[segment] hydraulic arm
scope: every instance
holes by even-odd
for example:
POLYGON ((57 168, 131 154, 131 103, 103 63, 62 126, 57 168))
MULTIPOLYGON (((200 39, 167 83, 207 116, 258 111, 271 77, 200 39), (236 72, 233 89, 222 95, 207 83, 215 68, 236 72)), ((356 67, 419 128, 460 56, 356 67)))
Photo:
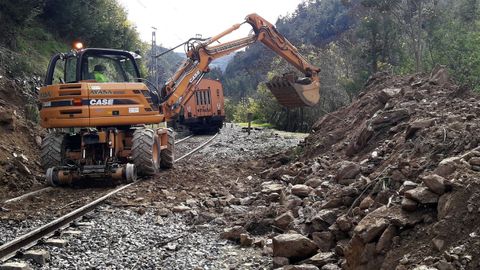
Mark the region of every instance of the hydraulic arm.
POLYGON ((255 13, 246 16, 245 23, 251 24, 254 34, 249 36, 217 45, 212 44, 236 30, 243 24, 236 24, 217 35, 204 41, 199 41, 188 45, 187 50, 187 59, 165 85, 163 89, 164 96, 163 111, 167 120, 179 112, 182 101, 187 100, 192 93, 192 89, 201 79, 205 73, 209 71, 209 65, 213 60, 227 55, 237 50, 259 41, 265 45, 287 61, 306 76, 300 80, 293 74, 286 74, 280 78, 275 78, 266 84, 281 105, 290 108, 302 106, 312 106, 318 103, 320 97, 319 92, 320 83, 318 75, 320 71, 318 67, 311 65, 285 37, 279 33, 273 25, 255 13))

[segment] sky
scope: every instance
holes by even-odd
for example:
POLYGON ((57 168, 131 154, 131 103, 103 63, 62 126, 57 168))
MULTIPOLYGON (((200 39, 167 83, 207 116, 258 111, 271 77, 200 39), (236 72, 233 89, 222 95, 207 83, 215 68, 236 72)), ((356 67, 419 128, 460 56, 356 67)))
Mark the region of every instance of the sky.
MULTIPOLYGON (((151 27, 156 27, 157 44, 167 48, 171 48, 199 34, 204 38, 213 36, 221 32, 230 27, 234 24, 243 22, 247 14, 256 13, 264 18, 274 25, 278 17, 293 13, 296 7, 303 0, 177 0, 173 1, 169 0, 117 0, 127 9, 129 20, 135 24, 140 34, 141 39, 150 43, 153 29, 151 27)), ((224 42, 233 39, 246 36, 252 28, 249 25, 245 25, 227 38, 222 40, 224 42)), ((175 51, 183 51, 182 47, 175 51)))

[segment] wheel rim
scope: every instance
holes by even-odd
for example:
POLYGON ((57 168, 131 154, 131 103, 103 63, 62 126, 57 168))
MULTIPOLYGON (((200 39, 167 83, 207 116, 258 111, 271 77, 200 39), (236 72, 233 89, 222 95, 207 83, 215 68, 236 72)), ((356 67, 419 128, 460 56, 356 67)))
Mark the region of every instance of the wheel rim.
POLYGON ((52 168, 48 168, 46 172, 46 180, 48 185, 51 186, 55 187, 59 185, 58 184, 56 180, 56 172, 55 168, 51 167, 52 168))
POLYGON ((154 145, 153 143, 152 156, 153 163, 154 163, 156 167, 158 167, 159 161, 159 149, 157 141, 155 139, 154 145))

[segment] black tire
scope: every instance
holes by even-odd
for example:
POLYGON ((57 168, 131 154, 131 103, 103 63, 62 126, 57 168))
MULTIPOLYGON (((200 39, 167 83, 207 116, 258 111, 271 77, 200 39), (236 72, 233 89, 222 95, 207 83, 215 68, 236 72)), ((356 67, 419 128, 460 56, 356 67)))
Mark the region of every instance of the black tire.
POLYGON ((163 169, 169 169, 173 168, 174 164, 174 152, 175 138, 173 130, 169 128, 167 132, 168 137, 168 141, 167 148, 162 150, 161 152, 161 156, 160 167, 163 169))
POLYGON ((45 136, 42 142, 41 147, 41 164, 43 169, 46 170, 50 168, 63 165, 63 158, 65 151, 65 135, 60 133, 50 133, 45 136))
POLYGON ((133 135, 132 144, 132 156, 133 162, 136 168, 139 175, 144 176, 150 176, 154 175, 158 172, 160 161, 160 148, 158 144, 157 136, 152 129, 136 129, 133 135))

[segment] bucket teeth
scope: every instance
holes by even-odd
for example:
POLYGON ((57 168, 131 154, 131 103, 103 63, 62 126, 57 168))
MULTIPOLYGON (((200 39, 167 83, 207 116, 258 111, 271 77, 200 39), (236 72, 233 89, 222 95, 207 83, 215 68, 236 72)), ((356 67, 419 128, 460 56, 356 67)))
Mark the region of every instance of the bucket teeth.
POLYGON ((319 86, 320 86, 318 81, 313 81, 308 78, 303 78, 299 80, 294 74, 288 73, 290 74, 284 74, 282 77, 276 76, 269 82, 266 83, 267 86, 278 101, 282 106, 289 108, 293 108, 305 106, 313 106, 318 103, 320 97, 319 90, 319 86))

